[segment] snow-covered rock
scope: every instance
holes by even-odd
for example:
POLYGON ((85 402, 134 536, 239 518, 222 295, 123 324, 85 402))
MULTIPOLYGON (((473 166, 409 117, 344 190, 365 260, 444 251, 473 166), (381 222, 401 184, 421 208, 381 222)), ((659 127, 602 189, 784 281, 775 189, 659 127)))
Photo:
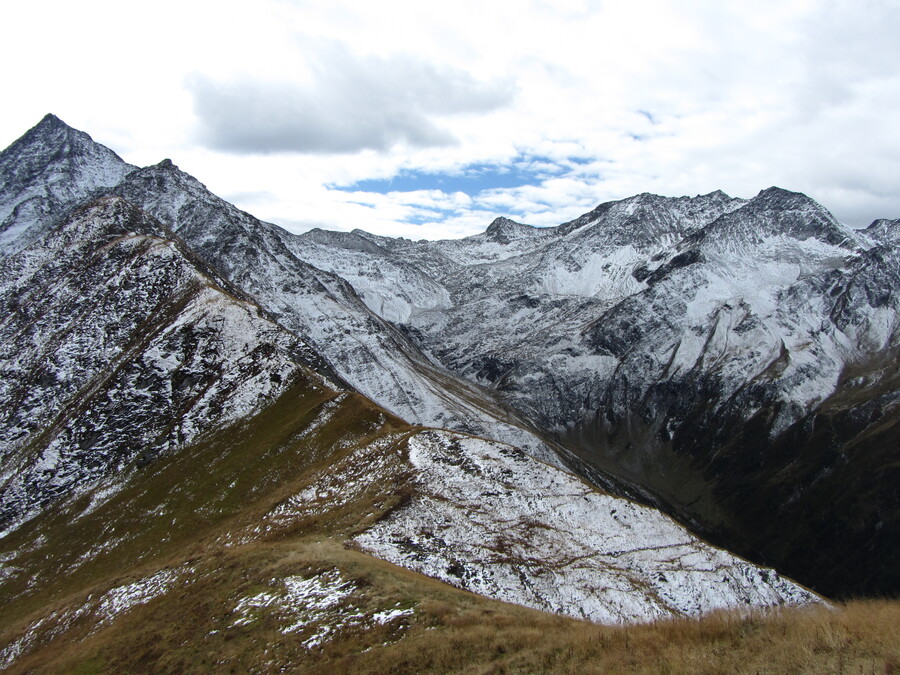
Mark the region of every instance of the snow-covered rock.
POLYGON ((682 615, 697 616, 715 609, 760 607, 818 602, 818 597, 770 569, 758 567, 705 543, 659 512, 619 497, 602 494, 571 475, 540 463, 511 447, 491 441, 430 429, 408 439, 409 460, 415 470, 415 495, 406 505, 354 540, 363 549, 395 563, 489 597, 601 623, 641 622, 682 615))
POLYGON ((0 256, 16 251, 35 240, 70 208, 96 192, 117 185, 134 167, 127 164, 111 150, 95 142, 85 133, 71 128, 54 115, 48 114, 32 129, 15 142, 0 155, 0 256))

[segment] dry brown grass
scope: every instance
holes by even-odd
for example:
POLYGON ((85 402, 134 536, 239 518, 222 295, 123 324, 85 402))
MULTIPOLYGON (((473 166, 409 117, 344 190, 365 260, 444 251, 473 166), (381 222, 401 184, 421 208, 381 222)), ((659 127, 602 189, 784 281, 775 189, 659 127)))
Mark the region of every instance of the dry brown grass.
POLYGON ((287 539, 255 543, 220 553, 203 563, 196 582, 133 610, 108 627, 89 635, 89 625, 47 644, 21 660, 10 672, 98 673, 129 672, 276 672, 327 673, 461 673, 473 674, 532 673, 860 673, 881 675, 900 671, 900 603, 893 601, 857 601, 831 609, 822 607, 747 614, 722 612, 697 620, 675 620, 625 627, 599 626, 497 602, 461 591, 347 548, 340 539, 287 539), (230 628, 235 599, 262 588, 273 577, 309 573, 335 567, 360 586, 356 606, 373 610, 398 605, 416 609, 408 624, 356 628, 339 633, 333 641, 313 650, 302 648, 300 636, 281 634, 277 622, 259 622, 248 627, 230 628))
POLYGON ((384 673, 412 672, 509 673, 793 673, 900 673, 900 603, 871 601, 851 603, 833 610, 818 608, 810 610, 795 609, 743 617, 734 613, 721 613, 698 620, 679 620, 619 628, 598 626, 556 618, 531 616, 514 611, 474 608, 460 612, 439 604, 425 604, 423 608, 441 629, 416 635, 378 652, 312 667, 309 672, 361 672, 384 673))

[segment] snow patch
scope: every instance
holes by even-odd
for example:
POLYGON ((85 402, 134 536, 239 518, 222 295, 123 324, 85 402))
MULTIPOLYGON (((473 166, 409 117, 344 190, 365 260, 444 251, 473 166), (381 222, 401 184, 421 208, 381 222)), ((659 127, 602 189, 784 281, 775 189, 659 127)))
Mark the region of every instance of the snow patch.
POLYGON ((97 598, 90 596, 81 604, 54 611, 30 624, 23 634, 11 642, 0 651, 0 669, 8 668, 19 658, 40 644, 45 644, 66 632, 81 620, 89 620, 94 622, 91 633, 113 622, 119 616, 140 605, 146 604, 168 592, 182 579, 189 581, 195 569, 187 564, 176 568, 164 569, 130 583, 112 588, 97 598))
POLYGON ((274 617, 280 624, 279 631, 283 634, 298 634, 302 636, 302 645, 308 649, 319 647, 338 636, 344 630, 371 627, 376 624, 383 625, 414 614, 414 610, 393 608, 374 612, 365 611, 356 606, 360 602, 359 585, 354 581, 345 579, 336 567, 310 577, 292 576, 270 580, 271 589, 240 599, 231 614, 234 618, 229 627, 238 628, 249 625, 266 617, 274 617))
POLYGON ((101 617, 100 625, 108 624, 118 616, 137 606, 145 604, 169 591, 181 577, 190 575, 194 570, 187 566, 173 569, 164 569, 131 583, 116 587, 108 591, 100 597, 96 611, 101 617))

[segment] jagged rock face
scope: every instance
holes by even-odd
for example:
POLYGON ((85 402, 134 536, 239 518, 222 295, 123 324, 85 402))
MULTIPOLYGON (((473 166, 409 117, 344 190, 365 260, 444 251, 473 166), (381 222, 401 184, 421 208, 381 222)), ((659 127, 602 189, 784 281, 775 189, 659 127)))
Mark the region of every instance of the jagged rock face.
POLYGON ((15 526, 55 500, 91 486, 92 481, 143 465, 162 453, 177 451, 208 431, 235 422, 266 404, 299 377, 316 379, 301 365, 308 346, 264 317, 255 306, 228 293, 224 282, 204 272, 197 261, 159 222, 120 198, 105 198, 84 207, 40 239, 0 261, 0 360, 3 370, 0 380, 0 465, 0 530, 15 526))

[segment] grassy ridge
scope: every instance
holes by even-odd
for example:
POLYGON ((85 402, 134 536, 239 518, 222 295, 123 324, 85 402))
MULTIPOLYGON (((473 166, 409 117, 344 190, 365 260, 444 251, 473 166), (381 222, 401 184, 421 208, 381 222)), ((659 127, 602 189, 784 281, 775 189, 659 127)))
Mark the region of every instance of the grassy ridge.
POLYGON ((176 454, 164 457, 134 472, 119 491, 100 506, 86 513, 93 493, 50 509, 1 541, 2 551, 15 551, 11 564, 19 572, 4 579, 0 587, 0 630, 46 604, 115 579, 133 570, 155 569, 171 561, 199 558, 222 546, 215 541, 225 533, 259 521, 276 503, 301 490, 315 474, 328 469, 355 449, 367 445, 372 439, 410 427, 357 394, 339 395, 301 379, 260 414, 243 423, 224 430, 176 454), (323 424, 314 424, 329 405, 332 409, 323 424))

